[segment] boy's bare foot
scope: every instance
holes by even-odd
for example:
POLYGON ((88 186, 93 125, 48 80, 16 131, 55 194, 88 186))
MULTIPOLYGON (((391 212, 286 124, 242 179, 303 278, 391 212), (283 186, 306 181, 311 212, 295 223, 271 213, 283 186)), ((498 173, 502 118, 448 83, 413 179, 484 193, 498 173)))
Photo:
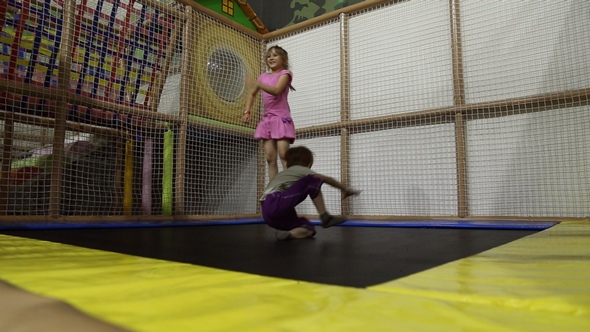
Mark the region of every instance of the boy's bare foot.
POLYGON ((292 234, 288 231, 283 231, 277 230, 276 232, 275 230, 275 235, 276 239, 281 240, 288 240, 292 238, 291 235, 292 234))

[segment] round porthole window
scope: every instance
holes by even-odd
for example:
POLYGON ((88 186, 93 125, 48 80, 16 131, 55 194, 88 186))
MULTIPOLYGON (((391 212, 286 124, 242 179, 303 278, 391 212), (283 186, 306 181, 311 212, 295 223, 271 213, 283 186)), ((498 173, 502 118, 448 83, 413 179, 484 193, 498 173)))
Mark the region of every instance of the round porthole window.
POLYGON ((213 52, 208 60, 207 67, 208 79, 212 89, 218 97, 227 102, 236 102, 245 89, 246 70, 246 66, 240 57, 230 50, 226 49, 218 49, 213 52))

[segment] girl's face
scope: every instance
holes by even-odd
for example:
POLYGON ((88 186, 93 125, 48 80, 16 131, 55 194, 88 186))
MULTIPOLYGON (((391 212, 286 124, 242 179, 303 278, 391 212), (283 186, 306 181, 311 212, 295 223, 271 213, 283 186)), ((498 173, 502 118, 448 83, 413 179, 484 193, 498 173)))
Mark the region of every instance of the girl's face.
POLYGON ((266 61, 268 66, 273 72, 276 71, 283 69, 284 65, 284 61, 281 55, 277 53, 275 49, 272 49, 268 52, 266 61))

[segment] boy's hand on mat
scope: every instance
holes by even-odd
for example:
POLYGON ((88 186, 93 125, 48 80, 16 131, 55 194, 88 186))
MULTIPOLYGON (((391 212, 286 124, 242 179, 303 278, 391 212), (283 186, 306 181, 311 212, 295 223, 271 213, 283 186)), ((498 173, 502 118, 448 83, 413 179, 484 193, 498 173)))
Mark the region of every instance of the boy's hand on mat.
POLYGON ((351 196, 358 196, 361 192, 360 190, 356 190, 352 188, 348 188, 343 192, 343 196, 342 199, 344 199, 351 196))

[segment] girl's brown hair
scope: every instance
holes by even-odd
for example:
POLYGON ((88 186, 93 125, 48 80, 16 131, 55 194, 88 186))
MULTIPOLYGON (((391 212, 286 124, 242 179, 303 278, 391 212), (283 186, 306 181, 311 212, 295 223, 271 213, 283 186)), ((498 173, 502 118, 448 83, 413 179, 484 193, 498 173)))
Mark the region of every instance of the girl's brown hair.
POLYGON ((285 69, 290 69, 288 52, 284 49, 281 47, 277 45, 273 45, 275 46, 271 46, 267 51, 266 55, 268 56, 273 49, 277 54, 279 54, 280 55, 283 61, 283 66, 284 64, 285 69))
MULTIPOLYGON (((273 50, 281 57, 283 61, 283 65, 285 69, 290 70, 289 58, 288 53, 286 50, 281 47, 277 45, 273 45, 275 46, 272 46, 268 49, 266 54, 267 58, 271 51, 273 50)), ((293 91, 297 90, 291 85, 289 85, 289 88, 293 91)))

